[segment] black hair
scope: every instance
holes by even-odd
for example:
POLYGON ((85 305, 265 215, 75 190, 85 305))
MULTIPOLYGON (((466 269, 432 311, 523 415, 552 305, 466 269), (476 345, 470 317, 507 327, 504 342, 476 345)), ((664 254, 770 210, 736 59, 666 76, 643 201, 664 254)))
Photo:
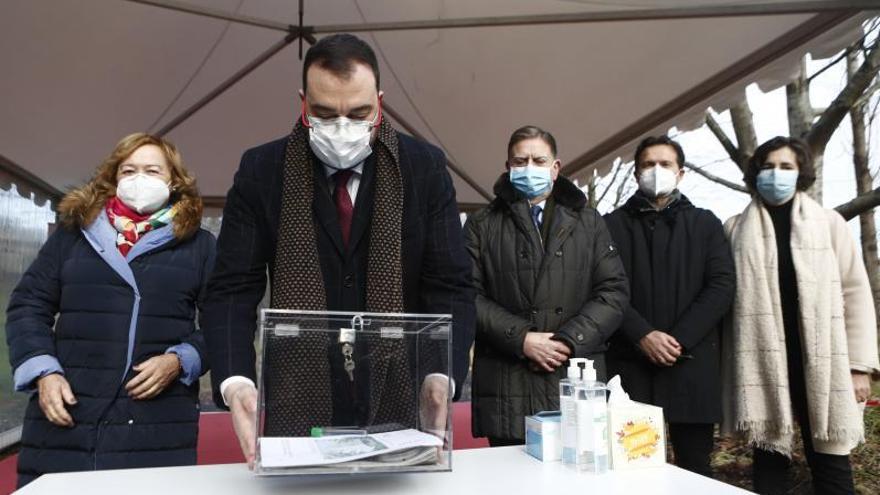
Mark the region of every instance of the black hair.
POLYGON ((801 138, 777 136, 760 145, 750 159, 744 175, 744 182, 753 191, 757 191, 757 176, 763 168, 769 154, 780 149, 787 147, 793 151, 796 157, 799 171, 796 187, 799 191, 806 191, 816 182, 816 174, 811 151, 808 145, 801 138))
POLYGON ((635 165, 637 170, 641 159, 641 156, 646 149, 654 146, 665 145, 672 147, 677 155, 677 160, 679 168, 683 168, 685 163, 685 154, 680 144, 666 135, 662 135, 658 136, 650 136, 643 139, 639 144, 636 149, 634 156, 635 165))
POLYGON ((314 64, 340 77, 345 78, 349 77, 355 70, 354 63, 360 63, 370 67, 375 77, 377 90, 379 86, 379 71, 378 62, 374 51, 367 43, 354 35, 342 33, 329 36, 321 39, 307 50, 303 64, 302 77, 302 87, 305 92, 307 85, 307 71, 314 64))
POLYGON ((540 139, 549 145, 552 154, 555 158, 557 155, 557 148, 555 139, 553 135, 537 126, 527 125, 515 130, 510 137, 508 145, 508 156, 512 149, 517 143, 530 139, 540 139))

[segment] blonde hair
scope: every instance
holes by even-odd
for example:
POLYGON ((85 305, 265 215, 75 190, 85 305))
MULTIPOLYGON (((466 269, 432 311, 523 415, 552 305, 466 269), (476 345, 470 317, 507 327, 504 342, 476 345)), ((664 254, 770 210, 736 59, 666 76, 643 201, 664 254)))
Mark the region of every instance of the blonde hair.
POLYGON ((120 140, 110 154, 97 168, 91 180, 86 184, 67 193, 59 204, 58 209, 61 223, 68 228, 82 228, 89 225, 95 220, 110 198, 116 195, 117 175, 119 166, 133 153, 142 146, 151 145, 157 146, 162 152, 169 166, 171 178, 170 184, 171 192, 170 201, 178 206, 174 222, 174 235, 181 240, 191 235, 199 228, 203 209, 203 204, 197 188, 195 179, 183 165, 181 154, 173 143, 161 137, 140 132, 127 135, 120 140))

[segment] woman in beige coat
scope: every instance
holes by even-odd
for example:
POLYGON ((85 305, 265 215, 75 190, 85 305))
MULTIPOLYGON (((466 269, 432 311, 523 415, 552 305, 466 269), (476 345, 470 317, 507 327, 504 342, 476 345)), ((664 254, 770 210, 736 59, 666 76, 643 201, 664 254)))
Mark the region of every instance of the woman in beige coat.
POLYGON ((871 290, 860 253, 844 219, 835 211, 825 209, 805 193, 816 178, 808 146, 800 139, 777 137, 761 145, 755 152, 744 178, 755 197, 743 213, 729 220, 725 226, 736 262, 737 294, 723 340, 724 430, 743 434, 754 447, 753 488, 761 494, 786 493, 786 476, 795 440, 796 423, 799 427, 816 494, 854 493, 849 451, 864 440, 863 407, 870 391, 870 376, 879 372, 876 320, 871 290))

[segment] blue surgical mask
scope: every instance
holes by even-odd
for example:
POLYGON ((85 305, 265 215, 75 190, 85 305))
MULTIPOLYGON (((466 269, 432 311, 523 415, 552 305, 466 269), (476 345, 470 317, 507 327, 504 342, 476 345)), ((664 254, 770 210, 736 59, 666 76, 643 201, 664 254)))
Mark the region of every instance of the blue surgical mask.
POLYGON ((774 168, 762 170, 758 173, 756 183, 758 192, 763 200, 769 205, 776 206, 786 203, 795 195, 799 170, 786 170, 774 168))
POLYGON ((551 167, 542 167, 531 165, 527 165, 522 167, 511 167, 509 172, 510 180, 514 188, 523 194, 529 199, 533 199, 544 194, 552 188, 551 167))

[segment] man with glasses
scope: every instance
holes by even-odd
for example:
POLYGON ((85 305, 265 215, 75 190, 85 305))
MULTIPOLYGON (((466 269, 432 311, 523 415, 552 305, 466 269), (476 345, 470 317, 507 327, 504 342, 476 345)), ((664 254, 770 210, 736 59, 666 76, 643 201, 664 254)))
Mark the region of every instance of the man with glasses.
POLYGON ((714 426, 721 418, 719 325, 734 297, 735 277, 730 248, 719 220, 712 212, 695 207, 677 188, 684 174, 685 154, 678 143, 666 136, 644 138, 635 151, 635 176, 639 189, 624 205, 605 217, 630 281, 631 299, 619 330, 611 340, 607 355, 609 375, 619 374, 631 399, 663 407, 667 421, 676 464, 681 467, 711 477, 709 458, 713 445, 714 426))
POLYGON ((619 325, 628 301, 628 286, 621 262, 603 220, 596 211, 588 206, 585 195, 569 180, 560 176, 555 139, 551 134, 535 126, 526 126, 514 131, 508 143, 506 169, 494 186, 495 198, 489 206, 469 218, 465 227, 466 245, 473 261, 473 277, 476 290, 477 323, 472 401, 474 437, 488 436, 491 446, 522 444, 524 440, 524 417, 542 411, 559 409, 558 381, 565 376, 565 361, 575 357, 595 360, 599 378, 605 378, 603 354, 606 342, 619 325))
MULTIPOLYGON (((254 342, 258 305, 266 290, 267 272, 271 281, 271 308, 296 310, 452 314, 453 380, 439 373, 425 376, 421 392, 389 374, 382 377, 376 367, 349 369, 340 354, 303 353, 298 359, 281 360, 284 366, 266 372, 278 381, 290 375, 310 378, 284 387, 302 400, 289 400, 286 413, 273 420, 273 432, 301 434, 306 426, 368 426, 379 418, 394 422, 394 411, 408 411, 415 394, 422 393, 423 403, 436 406, 422 420, 421 427, 445 432, 447 397, 455 383, 464 384, 473 335, 474 311, 469 262, 463 244, 455 193, 442 150, 397 132, 382 115, 378 63, 372 48, 354 35, 340 34, 320 39, 305 55, 300 94, 302 110, 290 135, 246 151, 225 202, 215 268, 209 283, 202 323, 208 346, 215 402, 232 410, 233 423, 247 461, 253 463, 257 399, 254 342), (393 393, 381 394, 388 382, 396 384, 393 393)), ((405 364, 394 362, 384 364, 405 373, 405 364)))

